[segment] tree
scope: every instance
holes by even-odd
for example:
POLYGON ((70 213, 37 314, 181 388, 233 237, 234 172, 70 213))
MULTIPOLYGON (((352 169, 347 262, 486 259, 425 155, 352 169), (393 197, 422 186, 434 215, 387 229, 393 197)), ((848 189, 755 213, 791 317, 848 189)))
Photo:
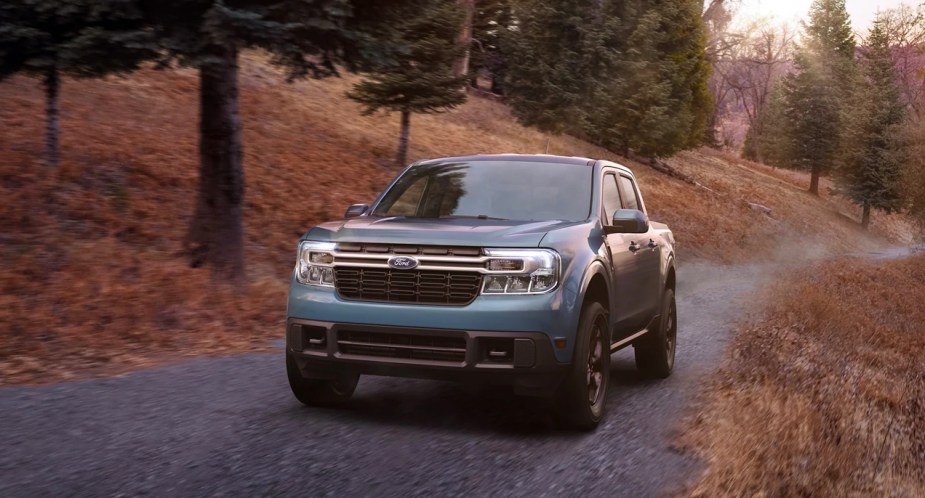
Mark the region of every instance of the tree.
POLYGON ((49 166, 57 166, 59 155, 58 99, 63 75, 79 77, 99 77, 107 74, 133 71, 145 60, 156 55, 148 32, 144 32, 140 10, 134 0, 72 0, 65 2, 53 0, 6 0, 0 4, 0 80, 20 72, 41 78, 46 98, 46 129, 44 159, 49 166))
POLYGON ((902 169, 905 159, 899 136, 904 117, 904 108, 901 91, 897 84, 889 40, 882 17, 874 22, 861 57, 861 76, 857 81, 850 109, 846 121, 846 128, 837 180, 838 191, 853 202, 863 207, 862 226, 868 229, 872 207, 889 213, 898 211, 902 206, 901 187, 902 169))
POLYGON ((903 168, 902 183, 903 198, 905 202, 906 212, 919 228, 922 234, 925 234, 925 138, 925 120, 913 119, 908 119, 904 124, 903 135, 907 161, 903 168))
POLYGON ((509 54, 505 45, 512 29, 514 22, 510 0, 479 0, 476 4, 476 9, 473 21, 472 38, 472 43, 470 47, 470 79, 472 86, 476 86, 476 80, 480 73, 487 74, 491 81, 490 91, 499 95, 505 94, 504 83, 507 72, 509 54))
POLYGON ((406 165, 410 131, 410 118, 412 113, 434 113, 448 110, 465 102, 466 94, 460 90, 468 79, 467 74, 454 75, 454 65, 467 49, 457 41, 464 14, 452 0, 421 0, 412 6, 396 27, 402 35, 394 41, 403 48, 390 64, 379 67, 366 79, 357 84, 347 95, 365 106, 364 113, 370 114, 380 110, 399 112, 401 116, 401 131, 396 161, 399 166, 406 165))
POLYGON ((882 12, 880 16, 882 29, 886 32, 893 57, 897 80, 903 92, 905 102, 916 119, 925 119, 925 3, 921 3, 916 9, 905 5, 882 12))
POLYGON ((712 100, 707 87, 709 72, 705 49, 706 39, 699 1, 631 0, 617 2, 566 0, 548 1, 526 0, 515 4, 516 30, 511 31, 513 39, 507 89, 514 115, 524 123, 555 133, 566 131, 585 136, 600 144, 627 153, 631 150, 650 157, 668 155, 684 148, 700 144, 712 109, 712 100))
POLYGON ((590 2, 575 0, 524 0, 512 4, 516 25, 509 38, 510 55, 506 88, 512 112, 520 122, 547 132, 560 133, 566 130, 579 131, 586 110, 583 106, 588 86, 596 83, 584 74, 585 32, 591 25, 594 15, 590 2))
POLYGON ((714 66, 714 70, 725 86, 734 97, 737 111, 743 114, 748 124, 748 130, 742 152, 744 157, 760 161, 764 161, 759 146, 764 130, 768 106, 774 84, 783 76, 790 65, 791 49, 794 36, 791 30, 785 25, 778 26, 754 24, 738 33, 739 41, 728 54, 725 60, 718 61, 714 66))
POLYGON ((708 86, 713 98, 714 105, 705 130, 704 143, 711 147, 721 147, 721 142, 716 134, 723 119, 729 112, 731 105, 731 89, 727 84, 720 71, 720 62, 728 59, 729 53, 739 44, 739 37, 728 29, 734 17, 730 7, 725 0, 710 0, 702 15, 702 19, 707 33, 706 56, 712 68, 708 86))
POLYGON ((809 192, 818 196, 819 177, 833 169, 843 127, 842 119, 846 111, 844 104, 850 97, 855 76, 854 58, 855 42, 844 0, 814 0, 810 10, 810 22, 804 26, 805 32, 803 45, 798 49, 795 59, 796 73, 788 76, 784 82, 784 89, 786 128, 792 157, 786 162, 795 167, 811 171, 809 192))
POLYGON ((665 156, 702 143, 710 116, 713 111, 713 102, 708 85, 710 69, 706 53, 706 33, 701 16, 701 3, 697 1, 667 1, 631 0, 620 4, 612 15, 622 28, 614 38, 608 38, 619 61, 611 66, 617 70, 599 81, 609 102, 593 102, 592 112, 600 113, 609 125, 599 127, 600 141, 625 153, 632 150, 647 157, 665 156))
POLYGON ((274 62, 287 68, 290 78, 309 76, 320 78, 338 74, 337 63, 353 70, 383 63, 389 59, 388 45, 380 41, 390 33, 390 8, 401 3, 396 0, 385 4, 374 0, 142 0, 146 22, 156 37, 163 54, 161 65, 175 63, 198 69, 200 85, 200 112, 199 133, 200 175, 196 206, 185 243, 193 267, 209 265, 214 280, 242 283, 245 277, 243 220, 244 174, 240 117, 238 111, 238 54, 243 48, 258 47, 271 52, 274 62))
MULTIPOLYGON (((476 11, 476 0, 457 0, 459 7, 464 13, 463 20, 459 30, 457 39, 458 43, 464 47, 461 55, 454 64, 453 69, 454 76, 461 77, 469 74, 470 68, 470 56, 473 31, 473 24, 476 11)), ((461 87, 461 91, 465 91, 465 87, 461 87)))
POLYGON ((789 162, 792 156, 789 129, 785 114, 784 86, 781 80, 773 85, 767 99, 767 104, 759 110, 756 120, 761 124, 757 127, 753 126, 749 127, 743 146, 743 154, 746 158, 760 161, 773 166, 791 168, 795 166, 789 162), (749 155, 753 152, 754 156, 749 155))
POLYGON ((801 52, 795 59, 796 72, 787 76, 783 82, 784 103, 783 115, 785 119, 784 127, 790 156, 784 165, 811 172, 810 193, 818 195, 819 178, 822 173, 830 171, 834 166, 841 132, 839 94, 834 90, 835 86, 832 76, 820 62, 801 52))

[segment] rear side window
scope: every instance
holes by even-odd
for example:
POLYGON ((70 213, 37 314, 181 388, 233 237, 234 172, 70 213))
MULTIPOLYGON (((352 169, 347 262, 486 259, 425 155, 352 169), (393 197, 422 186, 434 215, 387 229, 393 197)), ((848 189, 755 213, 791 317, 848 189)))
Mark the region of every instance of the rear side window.
POLYGON ((629 178, 621 175, 619 178, 620 188, 623 201, 623 208, 626 209, 641 210, 641 204, 639 201, 638 195, 633 181, 629 178))
POLYGON ((603 220, 603 224, 607 225, 611 224, 614 213, 621 208, 621 201, 617 183, 616 176, 612 174, 608 174, 603 177, 602 192, 603 220))

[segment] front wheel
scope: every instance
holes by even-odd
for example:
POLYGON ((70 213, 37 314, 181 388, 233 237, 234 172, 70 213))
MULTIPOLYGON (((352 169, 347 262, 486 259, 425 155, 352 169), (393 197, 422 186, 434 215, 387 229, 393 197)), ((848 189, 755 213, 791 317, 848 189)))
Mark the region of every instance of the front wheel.
POLYGON ((311 406, 334 406, 345 402, 350 399, 354 392, 358 383, 359 375, 348 375, 335 380, 323 379, 313 379, 304 377, 291 353, 286 353, 286 363, 289 385, 295 397, 304 404, 311 406))
POLYGON ((673 289, 666 289, 663 294, 660 318, 655 329, 646 334, 634 347, 635 358, 638 370, 649 377, 664 378, 669 377, 674 367, 677 337, 676 304, 673 289))
POLYGON ((607 315, 602 305, 596 302, 588 305, 583 310, 576 335, 577 341, 572 369, 560 389, 558 404, 560 414, 568 427, 581 430, 593 430, 603 417, 606 400, 606 392, 610 374, 610 351, 607 315))

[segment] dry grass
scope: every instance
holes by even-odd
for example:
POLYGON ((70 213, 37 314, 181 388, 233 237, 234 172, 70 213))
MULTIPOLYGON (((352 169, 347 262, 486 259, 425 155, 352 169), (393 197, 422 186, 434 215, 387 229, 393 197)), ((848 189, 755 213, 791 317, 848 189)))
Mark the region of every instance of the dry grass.
POLYGON ((694 496, 925 496, 925 348, 925 254, 903 260, 875 261, 844 259, 825 263, 772 291, 771 304, 762 317, 739 330, 731 348, 730 355, 684 439, 707 463, 707 469, 690 493, 694 496))
MULTIPOLYGON (((42 148, 43 100, 37 81, 19 77, 0 84, 0 259, 0 383, 48 382, 109 364, 118 371, 157 358, 264 348, 268 339, 281 336, 286 291, 297 237, 316 222, 340 216, 348 204, 371 201, 397 171, 392 161, 399 130, 396 116, 360 116, 359 107, 342 96, 356 77, 285 84, 282 75, 254 53, 245 56, 241 78, 247 192, 245 211, 249 288, 243 292, 210 286, 203 270, 190 270, 177 252, 192 210, 197 174, 197 79, 194 71, 142 71, 130 77, 97 81, 65 81, 61 94, 62 163, 58 171, 48 171, 37 159, 42 148)), ((773 255, 781 237, 833 241, 840 251, 866 245, 889 234, 880 218, 875 218, 875 237, 868 237, 837 215, 838 206, 827 199, 812 199, 791 184, 769 182, 767 175, 709 150, 681 153, 672 162, 713 189, 698 189, 633 163, 654 219, 669 223, 676 231, 681 259, 698 257, 731 262, 773 255), (748 208, 747 201, 764 203, 773 209, 771 217, 748 208)), ((516 124, 505 106, 475 97, 453 113, 413 117, 411 159, 486 152, 543 152, 548 136, 516 124)), ((567 136, 550 138, 550 153, 621 159, 590 144, 567 136)))

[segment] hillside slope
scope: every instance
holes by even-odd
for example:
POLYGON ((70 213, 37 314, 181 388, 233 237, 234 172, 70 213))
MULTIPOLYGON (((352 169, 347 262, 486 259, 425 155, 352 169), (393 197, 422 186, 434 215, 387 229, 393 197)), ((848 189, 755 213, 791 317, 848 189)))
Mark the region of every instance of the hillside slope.
MULTIPOLYGON (((356 77, 290 84, 258 54, 248 54, 243 64, 241 86, 247 194, 245 214, 249 286, 245 293, 210 284, 205 271, 189 269, 179 250, 193 205, 197 173, 197 81, 195 72, 145 70, 130 77, 91 81, 65 81, 61 94, 62 165, 50 172, 39 162, 43 125, 43 96, 35 80, 15 77, 0 86, 0 254, 5 263, 0 272, 0 383, 55 380, 77 372, 118 370, 178 355, 229 352, 263 347, 267 338, 280 336, 287 283, 298 236, 318 221, 339 216, 350 203, 371 201, 398 169, 391 164, 399 126, 395 116, 360 117, 359 108, 342 96, 356 77), (51 370, 41 362, 54 354, 56 368, 51 370)), ((609 158, 625 163, 637 172, 652 218, 669 223, 677 234, 680 261, 703 258, 725 263, 780 255, 780 244, 800 249, 852 250, 906 237, 903 223, 895 218, 875 217, 872 236, 862 233, 845 216, 852 208, 833 199, 812 197, 802 191, 801 177, 781 175, 709 150, 685 152, 669 161, 708 188, 698 188, 666 176, 572 137, 551 137, 549 153, 609 158), (749 201, 770 207, 770 216, 749 207, 749 201)), ((410 158, 492 152, 543 152, 548 136, 516 124, 503 104, 475 98, 459 110, 441 115, 413 117, 410 158)))

